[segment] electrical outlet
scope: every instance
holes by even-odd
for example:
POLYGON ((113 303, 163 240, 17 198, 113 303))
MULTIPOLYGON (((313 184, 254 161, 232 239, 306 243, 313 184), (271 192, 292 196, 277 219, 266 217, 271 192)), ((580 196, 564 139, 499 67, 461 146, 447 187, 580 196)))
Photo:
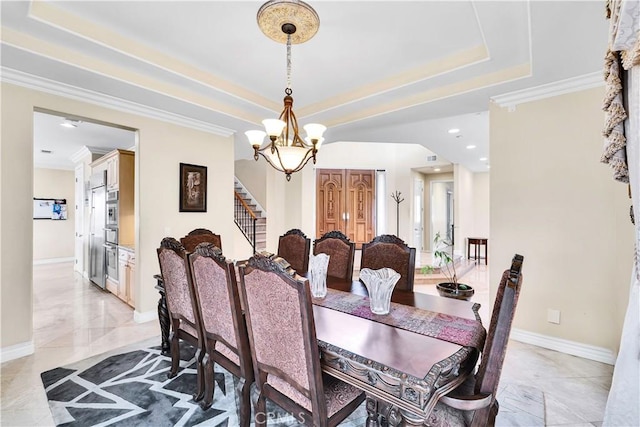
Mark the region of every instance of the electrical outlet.
POLYGON ((558 324, 560 324, 560 310, 551 309, 547 309, 547 319, 549 323, 558 324))

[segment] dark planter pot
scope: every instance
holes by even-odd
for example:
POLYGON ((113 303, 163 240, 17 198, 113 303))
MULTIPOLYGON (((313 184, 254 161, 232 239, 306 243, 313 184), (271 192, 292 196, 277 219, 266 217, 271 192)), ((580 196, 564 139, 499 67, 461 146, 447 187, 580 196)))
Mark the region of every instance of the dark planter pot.
POLYGON ((440 296, 458 299, 463 300, 469 300, 474 294, 474 290, 471 286, 459 283, 458 284, 458 289, 456 290, 455 284, 450 282, 441 283, 436 285, 440 296))

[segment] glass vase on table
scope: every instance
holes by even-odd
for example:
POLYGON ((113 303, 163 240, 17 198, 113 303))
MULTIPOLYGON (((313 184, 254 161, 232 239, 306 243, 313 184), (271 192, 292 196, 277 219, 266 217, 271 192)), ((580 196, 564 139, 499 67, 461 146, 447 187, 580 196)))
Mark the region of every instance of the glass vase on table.
POLYGON ((310 285, 312 296, 318 298, 324 298, 327 293, 327 286, 326 282, 329 259, 329 255, 323 253, 316 255, 310 255, 309 262, 309 271, 310 285))
POLYGON ((365 268, 360 271, 360 278, 363 282, 368 290, 370 302, 370 308, 372 313, 381 315, 388 314, 390 310, 391 297, 395 286, 401 276, 397 272, 390 268, 384 268, 376 270, 365 268))

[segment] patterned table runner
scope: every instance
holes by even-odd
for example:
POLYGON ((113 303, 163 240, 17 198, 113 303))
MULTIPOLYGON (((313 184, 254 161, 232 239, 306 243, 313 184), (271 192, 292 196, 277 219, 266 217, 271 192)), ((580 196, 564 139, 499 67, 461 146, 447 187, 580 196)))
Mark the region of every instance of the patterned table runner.
POLYGON ((442 313, 424 310, 409 306, 391 302, 390 314, 384 315, 377 315, 372 313, 370 309, 369 298, 328 288, 328 292, 325 298, 313 298, 313 304, 332 309, 416 333, 467 347, 473 347, 482 351, 486 334, 485 329, 480 322, 476 320, 466 319, 442 313))

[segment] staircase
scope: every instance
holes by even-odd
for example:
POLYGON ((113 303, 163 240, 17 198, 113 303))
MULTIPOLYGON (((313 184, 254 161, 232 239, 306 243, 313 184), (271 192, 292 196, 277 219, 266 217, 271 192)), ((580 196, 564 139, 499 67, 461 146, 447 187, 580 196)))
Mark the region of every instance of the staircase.
POLYGON ((234 181, 235 201, 242 200, 241 204, 236 202, 236 209, 234 209, 234 220, 249 242, 253 245, 252 239, 253 235, 253 216, 256 218, 255 225, 255 252, 260 252, 266 250, 266 213, 255 199, 251 195, 236 177, 234 181), (249 210, 253 215, 248 213, 249 210))

